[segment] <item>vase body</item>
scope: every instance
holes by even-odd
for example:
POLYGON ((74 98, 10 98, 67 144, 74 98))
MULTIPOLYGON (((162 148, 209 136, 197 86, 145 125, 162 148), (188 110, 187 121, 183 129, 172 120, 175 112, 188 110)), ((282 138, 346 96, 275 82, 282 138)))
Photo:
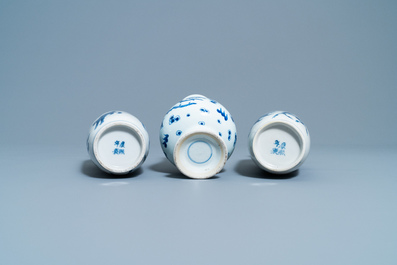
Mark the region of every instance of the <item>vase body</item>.
POLYGON ((145 160, 149 151, 149 136, 144 126, 140 120, 134 116, 124 111, 111 111, 103 114, 95 120, 90 129, 87 141, 87 150, 92 161, 102 170, 108 173, 117 174, 125 174, 135 171, 145 160))
POLYGON ((227 160, 233 153, 237 139, 236 127, 232 117, 225 107, 216 101, 210 99, 202 95, 194 94, 185 98, 173 106, 165 115, 160 128, 160 141, 162 149, 168 160, 176 166, 185 175, 192 178, 208 178, 213 176, 222 170, 227 160))
POLYGON ((310 148, 310 137, 309 132, 305 124, 295 115, 284 111, 275 111, 262 116, 253 126, 249 135, 249 150, 252 158, 259 167, 269 172, 277 174, 283 174, 291 172, 299 168, 308 156, 310 148))

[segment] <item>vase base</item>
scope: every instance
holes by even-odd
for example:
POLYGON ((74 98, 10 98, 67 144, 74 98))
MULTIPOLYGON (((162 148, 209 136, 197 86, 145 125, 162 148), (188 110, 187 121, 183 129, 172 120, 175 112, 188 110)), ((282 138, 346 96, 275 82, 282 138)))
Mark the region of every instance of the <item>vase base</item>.
POLYGON ((94 142, 94 155, 100 167, 106 171, 113 174, 126 174, 131 172, 134 170, 143 162, 145 153, 145 140, 141 132, 133 125, 127 122, 120 121, 111 123, 100 130, 95 137, 94 142))
POLYGON ((252 149, 255 157, 255 162, 262 168, 272 173, 281 174, 288 173, 294 170, 301 162, 305 152, 304 153, 305 146, 303 143, 302 137, 298 131, 287 123, 279 121, 270 123, 259 129, 254 138, 252 149))
POLYGON ((174 152, 174 160, 177 167, 183 174, 191 178, 202 179, 210 178, 222 170, 227 160, 227 151, 226 146, 220 137, 210 132, 202 131, 185 134, 176 144, 174 152))

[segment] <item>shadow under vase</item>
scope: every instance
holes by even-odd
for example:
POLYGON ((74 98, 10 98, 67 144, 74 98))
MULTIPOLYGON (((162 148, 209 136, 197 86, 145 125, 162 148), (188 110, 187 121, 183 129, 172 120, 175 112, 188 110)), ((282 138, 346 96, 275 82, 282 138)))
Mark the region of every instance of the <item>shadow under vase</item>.
POLYGON ((295 177, 299 175, 299 169, 289 173, 285 174, 274 174, 266 171, 262 169, 258 166, 255 163, 252 159, 245 159, 239 161, 234 168, 237 173, 243 176, 247 177, 265 179, 290 179, 295 177))
POLYGON ((106 179, 123 179, 136 177, 140 175, 143 171, 141 167, 140 167, 133 171, 133 172, 121 175, 116 174, 112 174, 105 172, 100 169, 90 160, 86 160, 82 162, 81 167, 81 173, 89 177, 95 178, 106 179))
MULTIPOLYGON (((165 176, 165 177, 177 179, 194 180, 207 180, 205 179, 194 179, 186 176, 179 171, 177 167, 172 164, 168 159, 164 158, 159 161, 159 162, 152 165, 149 168, 154 171, 167 174, 165 176)), ((215 179, 220 178, 216 175, 212 177, 206 179, 215 179)), ((222 169, 220 173, 221 173, 225 170, 223 169, 222 169)))

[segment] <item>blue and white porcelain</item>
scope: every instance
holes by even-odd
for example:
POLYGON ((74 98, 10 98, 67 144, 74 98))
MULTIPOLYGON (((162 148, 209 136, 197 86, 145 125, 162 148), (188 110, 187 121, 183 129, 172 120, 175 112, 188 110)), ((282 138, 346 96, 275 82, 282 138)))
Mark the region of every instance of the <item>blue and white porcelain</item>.
POLYGON ((275 111, 262 116, 253 126, 249 135, 249 150, 252 158, 259 167, 269 172, 277 174, 283 174, 291 172, 299 168, 308 156, 310 148, 310 137, 309 132, 305 124, 296 115, 283 111, 275 111))
POLYGON ((114 174, 125 174, 135 171, 145 160, 149 151, 149 136, 144 126, 138 118, 124 111, 110 111, 103 114, 95 120, 90 129, 87 141, 87 150, 92 161, 103 171, 114 174))
POLYGON ((185 98, 173 106, 166 114, 162 122, 160 130, 160 140, 161 146, 166 157, 172 163, 185 175, 191 178, 209 178, 215 175, 222 170, 227 160, 232 154, 234 150, 237 138, 236 127, 232 117, 225 107, 216 101, 210 99, 202 95, 194 94, 185 98))

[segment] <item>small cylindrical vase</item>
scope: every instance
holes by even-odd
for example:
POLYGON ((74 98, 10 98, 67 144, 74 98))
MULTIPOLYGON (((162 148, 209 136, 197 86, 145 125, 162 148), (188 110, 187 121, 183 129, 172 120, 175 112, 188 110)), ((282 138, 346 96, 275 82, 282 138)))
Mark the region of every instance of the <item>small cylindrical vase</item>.
POLYGON ((302 121, 296 116, 288 112, 282 111, 275 111, 262 116, 253 126, 249 135, 249 150, 252 158, 259 167, 269 172, 277 174, 283 174, 291 172, 299 168, 308 156, 310 148, 310 137, 308 129, 302 121))
POLYGON ((103 114, 95 120, 90 129, 87 141, 87 150, 92 161, 102 170, 108 173, 117 174, 125 174, 135 171, 145 160, 149 151, 149 136, 143 124, 134 116, 126 112, 120 111, 111 111, 103 114))

